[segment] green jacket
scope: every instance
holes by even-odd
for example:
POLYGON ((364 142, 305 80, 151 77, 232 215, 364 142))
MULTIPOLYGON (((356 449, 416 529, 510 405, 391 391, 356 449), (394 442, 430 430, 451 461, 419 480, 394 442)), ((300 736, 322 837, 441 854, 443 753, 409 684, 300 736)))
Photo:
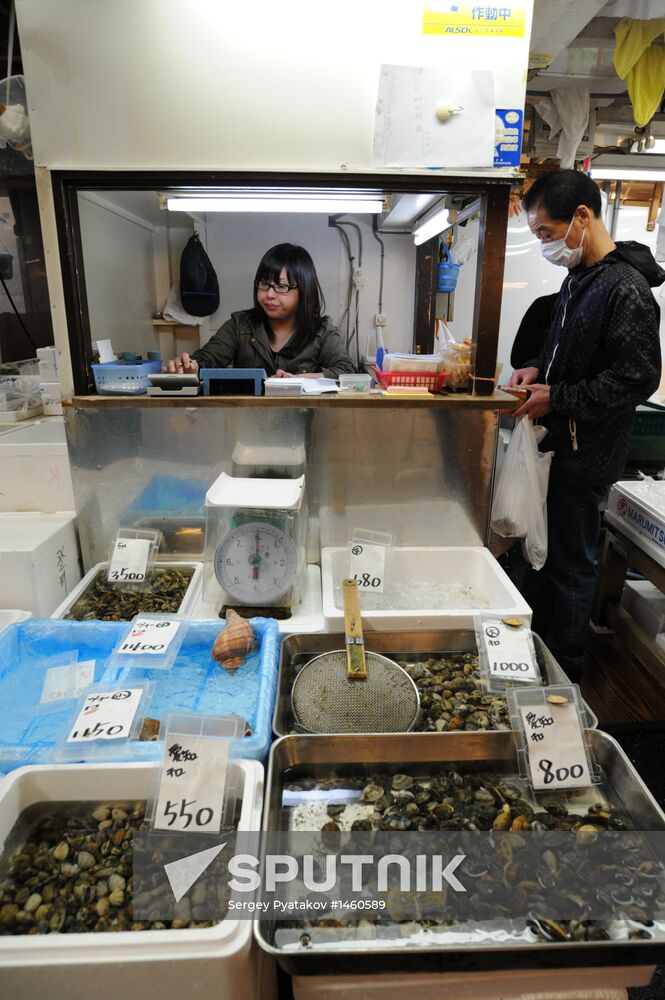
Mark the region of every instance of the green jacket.
POLYGON ((202 367, 264 368, 270 377, 280 368, 294 373, 323 372, 324 377, 335 378, 342 373, 354 373, 356 369, 336 329, 327 316, 323 318, 313 340, 296 353, 288 343, 278 354, 273 354, 266 331, 261 321, 256 319, 250 310, 234 312, 231 316, 202 348, 192 353, 191 357, 202 367))

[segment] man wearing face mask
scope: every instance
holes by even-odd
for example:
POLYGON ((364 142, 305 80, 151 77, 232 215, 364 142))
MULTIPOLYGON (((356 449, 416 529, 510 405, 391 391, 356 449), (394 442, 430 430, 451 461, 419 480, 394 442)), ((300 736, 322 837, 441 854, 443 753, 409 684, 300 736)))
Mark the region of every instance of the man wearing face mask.
POLYGON ((662 284, 665 274, 646 247, 633 241, 615 244, 601 218, 601 200, 598 186, 586 175, 571 169, 542 174, 522 199, 531 232, 540 240, 543 257, 569 270, 554 304, 551 327, 540 356, 514 372, 509 385, 527 388, 528 398, 513 415, 540 419, 548 431, 542 449, 554 451, 548 494, 548 558, 542 570, 528 572, 522 591, 533 610, 533 628, 543 637, 573 681, 580 679, 595 578, 594 559, 600 528, 600 506, 608 487, 620 477, 626 460, 636 406, 652 395, 660 381, 659 308, 649 287, 662 284))

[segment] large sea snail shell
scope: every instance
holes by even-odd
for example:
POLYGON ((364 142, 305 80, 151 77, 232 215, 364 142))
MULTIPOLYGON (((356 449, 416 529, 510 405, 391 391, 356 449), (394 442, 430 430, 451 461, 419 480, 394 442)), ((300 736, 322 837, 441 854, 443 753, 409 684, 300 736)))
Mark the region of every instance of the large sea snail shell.
POLYGON ((239 615, 234 610, 230 609, 226 613, 226 624, 224 628, 216 638, 212 650, 212 657, 226 669, 234 671, 244 662, 246 657, 256 647, 256 638, 250 623, 239 615))

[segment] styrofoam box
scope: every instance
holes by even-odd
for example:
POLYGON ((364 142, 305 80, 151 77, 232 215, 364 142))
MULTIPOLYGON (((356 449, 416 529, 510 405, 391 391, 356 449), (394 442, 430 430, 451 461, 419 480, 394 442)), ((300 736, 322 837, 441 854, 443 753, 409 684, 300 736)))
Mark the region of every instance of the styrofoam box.
MULTIPOLYGON (((212 927, 163 930, 59 934, 0 937, 0 996, 21 1000, 32 1000, 39 995, 54 1000, 116 1000, 120 997, 157 997, 161 1000, 182 1000, 189 997, 232 997, 269 1000, 275 996, 274 964, 263 961, 252 937, 252 921, 226 918, 212 927)), ((113 763, 19 768, 6 778, 0 787, 0 843, 4 843, 18 816, 33 803, 145 799, 152 795, 155 765, 113 763)), ((235 760, 229 765, 242 770, 244 785, 239 830, 259 830, 263 789, 263 766, 255 761, 235 760)))
POLYGON ((648 480, 634 482, 630 481, 614 483, 609 492, 607 509, 605 515, 607 521, 633 541, 660 565, 665 568, 665 481, 648 480))
POLYGON ((81 577, 74 513, 0 513, 0 606, 18 605, 36 617, 48 617, 78 583, 81 577))
POLYGON ((16 609, 0 609, 0 632, 5 628, 14 623, 24 621, 30 618, 31 616, 30 612, 28 612, 16 609))
POLYGON ((647 580, 640 581, 627 581, 622 594, 621 603, 624 608, 651 638, 655 639, 658 634, 665 632, 665 595, 654 585, 647 580))
MULTIPOLYGON (((194 567, 194 572, 177 613, 189 618, 194 616, 194 611, 200 599, 202 580, 203 564, 199 562, 175 562, 159 561, 155 563, 155 568, 164 569, 181 569, 194 567)), ((73 605, 86 590, 100 571, 108 569, 108 562, 100 562, 89 570, 76 586, 53 612, 49 617, 63 619, 73 605)))
POLYGON ((41 511, 48 512, 76 510, 63 420, 37 420, 28 426, 8 429, 0 434, 0 511, 41 511))
MULTIPOLYGON (((406 584, 410 582, 452 583, 471 587, 478 596, 484 598, 488 605, 474 609, 465 608, 402 610, 398 609, 382 610, 365 609, 361 600, 363 622, 372 628, 385 630, 409 628, 473 627, 473 616, 476 611, 504 616, 520 616, 531 622, 531 609, 487 548, 479 546, 452 547, 397 547, 392 550, 389 566, 390 579, 406 584)), ((328 630, 340 630, 344 619, 340 591, 335 590, 348 573, 348 548, 322 548, 322 582, 324 619, 328 630)))

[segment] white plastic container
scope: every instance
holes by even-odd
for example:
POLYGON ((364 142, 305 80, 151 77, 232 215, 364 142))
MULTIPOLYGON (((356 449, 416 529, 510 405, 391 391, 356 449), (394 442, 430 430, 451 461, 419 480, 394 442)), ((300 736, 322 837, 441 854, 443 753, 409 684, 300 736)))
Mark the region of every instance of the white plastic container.
POLYGON ((75 510, 75 505, 64 425, 63 420, 39 420, 27 426, 6 429, 4 433, 0 433, 0 511, 38 511, 49 512, 75 510))
POLYGON ((45 415, 62 415, 63 411, 61 397, 61 390, 60 383, 54 378, 53 380, 41 382, 39 387, 42 397, 43 410, 45 415))
POLYGON ((73 589, 81 578, 74 513, 0 513, 0 606, 18 605, 36 617, 48 617, 73 589))
MULTIPOLYGON (((370 629, 397 630, 413 628, 432 628, 473 627, 473 616, 476 611, 503 616, 520 616, 531 622, 531 609, 487 548, 478 546, 452 547, 406 547, 393 549, 386 562, 385 587, 392 582, 405 584, 414 583, 452 584, 466 588, 478 598, 478 607, 465 606, 430 609, 406 609, 372 610, 361 594, 361 606, 363 621, 370 629)), ((342 607, 340 586, 348 571, 348 548, 322 548, 322 584, 324 621, 328 630, 337 631, 342 628, 344 616, 342 607)))
POLYGON ((665 632, 665 595, 654 585, 647 580, 640 581, 626 581, 622 595, 621 603, 624 608, 652 639, 665 632))
POLYGON ((361 373, 353 374, 339 374, 338 381, 341 394, 346 394, 355 395, 361 393, 369 393, 371 389, 372 378, 369 374, 361 373))
MULTIPOLYGON (((212 927, 175 930, 84 933, 0 937, 0 996, 19 1000, 32 1000, 39 996, 54 1000, 116 1000, 120 998, 157 997, 161 1000, 180 1000, 193 996, 213 998, 236 997, 251 1000, 271 1000, 275 995, 274 962, 258 950, 252 936, 252 920, 225 919, 212 927)), ((0 787, 0 841, 2 845, 17 818, 31 803, 120 799, 144 799, 151 795, 155 767, 151 764, 126 763, 22 767, 8 775, 0 787)), ((245 784, 238 830, 259 830, 263 790, 263 767, 257 761, 234 761, 229 765, 241 768, 245 784)))
POLYGON ((16 609, 0 609, 0 632, 10 625, 19 622, 25 621, 32 617, 29 611, 28 612, 16 609))
MULTIPOLYGON (((177 613, 189 618, 194 617, 194 611, 200 600, 202 582, 203 564, 199 562, 163 562, 159 561, 155 563, 155 569, 177 570, 188 569, 194 567, 194 572, 177 613)), ((51 618, 65 618, 69 610, 87 589, 100 571, 108 569, 108 562, 100 562, 91 568, 76 587, 56 609, 51 614, 51 618)))

